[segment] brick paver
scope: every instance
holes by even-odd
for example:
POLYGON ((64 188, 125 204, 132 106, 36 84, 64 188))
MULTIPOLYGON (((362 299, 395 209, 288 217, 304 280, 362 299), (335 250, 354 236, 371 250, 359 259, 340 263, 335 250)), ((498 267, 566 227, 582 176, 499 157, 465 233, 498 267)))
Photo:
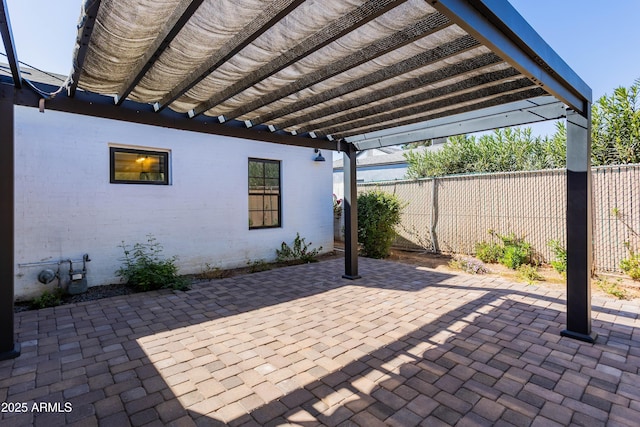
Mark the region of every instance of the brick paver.
POLYGON ((158 291, 16 314, 17 339, 22 345, 22 355, 17 359, 0 362, 0 401, 5 402, 0 417, 1 426, 42 425, 49 427, 72 425, 324 425, 328 426, 507 425, 636 425, 640 419, 640 302, 593 299, 593 328, 600 335, 594 345, 559 337, 566 321, 564 292, 511 282, 499 278, 447 273, 380 260, 361 259, 359 281, 342 280, 343 260, 303 265, 198 284, 189 292, 158 291), (26 413, 15 413, 26 406, 26 413))

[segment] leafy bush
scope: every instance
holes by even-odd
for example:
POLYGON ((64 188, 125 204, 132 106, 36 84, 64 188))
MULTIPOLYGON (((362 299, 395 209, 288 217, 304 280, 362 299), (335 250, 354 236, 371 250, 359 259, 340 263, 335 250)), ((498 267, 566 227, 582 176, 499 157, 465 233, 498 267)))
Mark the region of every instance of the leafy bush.
POLYGON ((523 264, 529 264, 533 262, 533 252, 530 244, 520 237, 518 237, 513 233, 505 235, 501 235, 490 229, 489 233, 502 241, 502 243, 480 242, 476 244, 476 256, 484 262, 493 263, 497 262, 512 269, 516 269, 523 264))
POLYGON ((277 259, 278 262, 300 263, 304 263, 317 262, 316 257, 322 249, 322 245, 317 249, 309 249, 313 242, 306 243, 304 238, 299 237, 301 236, 297 232, 293 243, 293 247, 291 247, 284 242, 281 243, 281 249, 276 249, 277 259))
POLYGON ((62 303, 62 298, 64 291, 60 288, 56 288, 51 292, 47 290, 42 293, 39 297, 34 298, 31 302, 31 307, 35 309, 39 309, 58 306, 62 303))
POLYGON ((139 291, 146 291, 164 288, 170 288, 178 290, 184 290, 189 289, 190 285, 188 280, 178 275, 178 269, 175 263, 177 256, 165 259, 161 256, 163 248, 150 233, 147 237, 147 243, 137 243, 131 248, 123 242, 120 246, 123 250, 125 257, 121 259, 124 264, 121 268, 116 271, 116 275, 122 277, 128 285, 139 291))
POLYGON ((536 267, 531 265, 525 264, 521 264, 517 269, 519 278, 525 281, 529 284, 533 284, 536 281, 540 281, 544 279, 538 272, 536 267))
POLYGON ((489 272, 485 264, 481 261, 477 259, 468 257, 462 257, 456 255, 452 261, 449 264, 450 267, 456 269, 461 270, 468 273, 475 274, 484 274, 489 272))
POLYGON ((621 260, 620 264, 620 268, 634 280, 640 280, 640 252, 635 252, 631 247, 630 242, 625 242, 625 246, 626 246, 630 254, 628 258, 621 260))
POLYGON ((560 241, 556 240, 552 240, 548 242, 548 245, 551 249, 556 259, 551 262, 551 266, 559 273, 566 275, 567 263, 567 252, 565 248, 561 245, 560 241))
POLYGON ((521 265, 530 263, 531 250, 529 244, 523 242, 522 244, 505 246, 504 254, 500 261, 501 264, 512 269, 518 269, 521 265))
POLYGON ((390 248, 396 235, 395 227, 400 223, 401 217, 402 204, 399 198, 395 195, 378 190, 374 190, 360 194, 357 199, 358 209, 357 213, 358 217, 358 241, 362 246, 362 255, 373 258, 384 258, 389 256, 390 248))
POLYGON ((504 248, 501 244, 490 242, 478 242, 475 246, 476 257, 482 261, 486 263, 497 263, 503 257, 504 253, 504 248))
POLYGON ((502 264, 512 269, 516 269, 522 265, 532 263, 532 258, 533 252, 529 243, 523 240, 525 238, 518 237, 513 233, 506 235, 500 235, 491 230, 491 233, 502 240, 504 247, 504 252, 499 261, 502 264))

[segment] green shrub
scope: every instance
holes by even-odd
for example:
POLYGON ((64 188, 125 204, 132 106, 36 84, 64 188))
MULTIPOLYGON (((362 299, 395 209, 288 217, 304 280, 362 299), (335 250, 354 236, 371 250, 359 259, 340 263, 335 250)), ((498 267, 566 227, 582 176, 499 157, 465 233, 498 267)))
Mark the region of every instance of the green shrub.
POLYGON ((566 275, 567 263, 567 252, 565 248, 561 245, 560 241, 556 240, 552 240, 548 242, 548 245, 551 249, 556 259, 551 262, 551 266, 559 273, 566 275))
POLYGON ((516 269, 523 264, 529 264, 533 262, 533 252, 530 244, 520 237, 517 237, 513 232, 506 235, 501 235, 492 230, 488 230, 491 235, 501 240, 501 243, 485 242, 476 243, 476 256, 484 262, 493 263, 499 263, 512 269, 516 269))
POLYGON ((634 280, 640 280, 640 252, 635 252, 631 247, 630 243, 626 242, 625 244, 630 254, 628 258, 621 260, 620 264, 620 268, 628 275, 634 280))
POLYGON ((531 265, 525 264, 521 264, 517 269, 519 278, 525 281, 529 284, 533 284, 536 281, 540 281, 545 280, 538 272, 536 267, 531 265))
POLYGON ((297 232, 293 243, 293 247, 291 247, 284 242, 281 243, 281 249, 276 249, 277 259, 278 262, 300 263, 308 263, 317 261, 316 257, 322 249, 322 245, 317 249, 309 249, 313 242, 306 243, 304 238, 299 237, 301 236, 297 232))
POLYGON ((501 235, 491 231, 492 234, 502 240, 504 247, 504 252, 499 261, 502 264, 512 269, 516 269, 522 265, 532 263, 532 258, 533 252, 529 243, 523 240, 525 238, 517 237, 514 233, 510 233, 507 235, 501 235))
POLYGON ((373 258, 384 258, 389 256, 391 246, 396 235, 395 227, 400 223, 402 206, 400 199, 395 195, 378 190, 372 191, 360 194, 357 199, 358 209, 357 213, 358 217, 358 241, 362 246, 362 255, 373 258))
POLYGON ((501 244, 490 242, 478 242, 475 246, 476 257, 482 261, 486 263, 496 263, 503 257, 504 253, 504 248, 501 244))
POLYGON ((51 292, 47 290, 42 293, 39 297, 34 298, 31 302, 31 307, 34 309, 39 309, 58 306, 62 303, 62 298, 64 291, 60 288, 56 288, 51 292))
POLYGON ((188 280, 178 275, 178 269, 175 264, 176 256, 166 259, 162 257, 163 248, 150 233, 147 237, 147 243, 137 243, 131 248, 123 242, 120 246, 123 250, 125 257, 121 259, 124 264, 121 268, 116 271, 116 275, 122 277, 128 285, 139 291, 146 291, 164 288, 170 288, 178 290, 184 290, 189 289, 190 285, 188 280))
POLYGON ((502 257, 500 260, 501 264, 512 269, 518 269, 521 265, 530 263, 531 250, 529 245, 523 242, 523 244, 506 246, 502 257))

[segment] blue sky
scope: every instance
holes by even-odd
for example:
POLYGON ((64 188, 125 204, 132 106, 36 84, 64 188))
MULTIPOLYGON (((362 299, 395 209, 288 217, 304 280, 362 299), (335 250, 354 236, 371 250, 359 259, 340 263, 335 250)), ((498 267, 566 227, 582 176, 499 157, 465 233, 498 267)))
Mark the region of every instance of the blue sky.
MULTIPOLYGON (((512 4, 541 36, 592 89, 594 101, 606 93, 610 95, 617 86, 629 86, 640 77, 640 51, 637 47, 637 19, 640 14, 640 0, 615 0, 603 3, 595 0, 509 0, 512 4)), ((66 75, 70 71, 78 17, 83 0, 7 0, 19 60, 41 69, 66 75)), ((0 61, 6 62, 6 58, 0 56, 0 61)))

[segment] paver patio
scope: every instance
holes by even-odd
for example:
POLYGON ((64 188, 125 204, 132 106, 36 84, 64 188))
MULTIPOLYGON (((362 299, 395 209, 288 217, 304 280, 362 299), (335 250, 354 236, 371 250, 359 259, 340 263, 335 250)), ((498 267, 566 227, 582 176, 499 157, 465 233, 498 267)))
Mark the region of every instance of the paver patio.
POLYGON ((131 295, 17 314, 16 323, 23 354, 17 359, 0 362, 0 402, 27 403, 27 413, 0 413, 0 426, 80 426, 205 425, 396 426, 584 425, 637 426, 640 422, 640 304, 603 298, 593 300, 593 328, 599 335, 595 346, 559 336, 566 322, 564 293, 490 277, 443 273, 387 261, 360 259, 361 280, 342 280, 342 259, 297 266, 199 284, 184 294, 165 291, 131 295), (60 402, 60 412, 33 412, 33 403, 60 402), (64 412, 64 403, 71 403, 70 412, 64 412))

